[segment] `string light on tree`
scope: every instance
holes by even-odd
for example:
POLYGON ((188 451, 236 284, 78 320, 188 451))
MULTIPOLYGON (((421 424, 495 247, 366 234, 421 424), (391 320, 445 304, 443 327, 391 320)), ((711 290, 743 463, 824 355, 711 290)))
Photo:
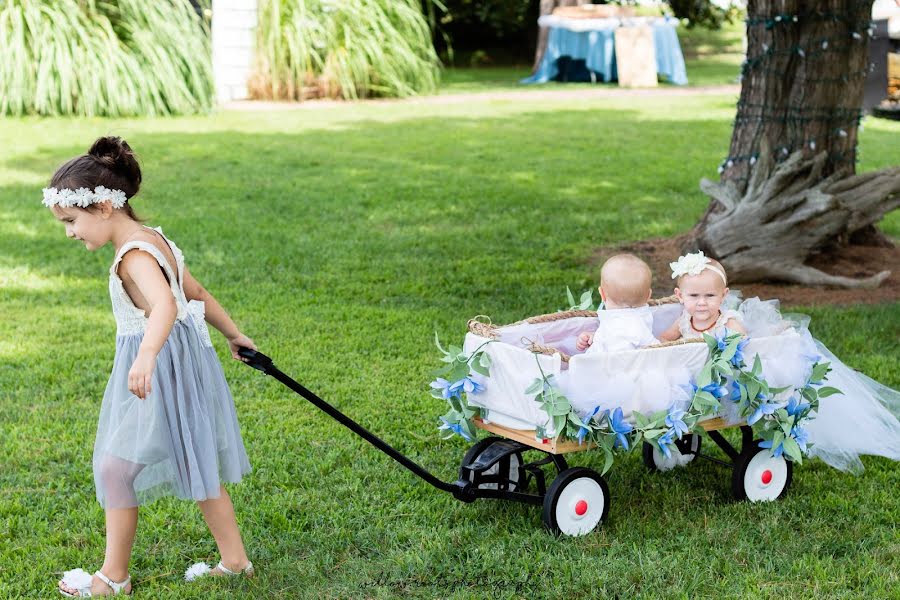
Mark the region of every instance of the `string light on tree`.
MULTIPOLYGON (((750 16, 746 19, 748 35, 764 35, 771 38, 760 42, 761 54, 747 57, 742 66, 742 81, 752 73, 782 74, 784 68, 783 59, 792 56, 807 61, 828 61, 830 56, 846 55, 851 49, 850 45, 865 40, 863 31, 871 38, 874 34, 874 25, 868 17, 860 20, 861 12, 814 9, 795 13, 784 12, 773 14, 750 16), (822 22, 825 34, 804 42, 799 28, 822 22), (775 35, 776 29, 801 40, 784 45, 785 36, 781 34, 775 35), (758 34, 751 32, 756 27, 762 28, 758 34)), ((845 139, 849 138, 848 129, 859 126, 862 114, 857 108, 796 106, 781 107, 777 113, 765 105, 755 105, 739 102, 734 126, 751 123, 760 129, 771 123, 784 127, 787 139, 775 152, 783 160, 796 149, 815 152, 819 146, 818 137, 800 134, 808 127, 830 126, 825 136, 832 136, 826 146, 836 138, 845 139)), ((847 84, 852 81, 866 78, 875 66, 870 63, 867 68, 844 72, 837 76, 826 77, 810 76, 805 74, 821 72, 814 68, 801 69, 794 82, 801 85, 834 84, 847 84)), ((747 156, 728 156, 719 164, 718 171, 722 173, 745 161, 755 164, 756 154, 747 156)), ((854 147, 829 153, 830 160, 838 162, 859 160, 854 137, 854 147)))

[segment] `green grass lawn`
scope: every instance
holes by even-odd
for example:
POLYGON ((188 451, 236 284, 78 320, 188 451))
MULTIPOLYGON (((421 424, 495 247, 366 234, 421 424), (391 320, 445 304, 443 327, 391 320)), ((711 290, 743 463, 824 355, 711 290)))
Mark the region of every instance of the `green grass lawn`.
MULTIPOLYGON (((744 33, 743 22, 727 25, 717 32, 702 28, 688 29, 682 26, 678 31, 690 87, 736 84, 744 54, 742 43, 744 33)), ((518 81, 531 75, 531 63, 514 66, 484 66, 465 68, 460 67, 443 69, 438 93, 445 94, 496 91, 500 90, 593 89, 598 87, 617 88, 617 83, 600 84, 547 82, 543 84, 523 85, 518 81)))
MULTIPOLYGON (((565 286, 583 290, 595 281, 587 260, 595 246, 685 232, 708 203, 696 183, 711 176, 728 148, 735 97, 675 97, 567 101, 487 101, 462 104, 374 103, 169 120, 0 120, 0 500, 0 598, 50 596, 63 569, 100 567, 103 551, 103 514, 95 500, 90 464, 98 410, 113 357, 115 331, 106 290, 111 248, 91 254, 68 239, 39 200, 53 169, 104 133, 124 135, 142 157, 146 183, 134 207, 181 246, 191 269, 280 367, 442 478, 454 480, 466 443, 438 438, 435 422, 445 407, 428 394, 429 372, 438 365, 432 336, 462 341, 467 319, 481 313, 503 323, 563 307, 565 286)), ((183 570, 197 560, 218 560, 196 506, 164 499, 142 510, 132 569, 137 593, 143 598, 308 598, 815 597, 896 597, 900 569, 898 465, 883 459, 868 459, 861 478, 812 461, 796 468, 792 492, 782 502, 760 505, 731 502, 729 473, 709 462, 668 474, 647 474, 637 454, 625 456, 609 474, 612 510, 601 530, 580 539, 555 539, 542 531, 540 509, 485 500, 467 505, 433 490, 277 383, 229 359, 220 336, 216 342, 232 387, 254 473, 230 490, 258 577, 252 581, 181 582, 183 570)), ((850 365, 895 388, 900 387, 900 304, 810 310, 813 333, 850 365)), ((862 171, 900 163, 900 124, 870 119, 861 135, 862 171)), ((602 468, 602 455, 582 452, 571 464, 602 468)), ((885 220, 887 233, 900 237, 900 214, 885 220)))

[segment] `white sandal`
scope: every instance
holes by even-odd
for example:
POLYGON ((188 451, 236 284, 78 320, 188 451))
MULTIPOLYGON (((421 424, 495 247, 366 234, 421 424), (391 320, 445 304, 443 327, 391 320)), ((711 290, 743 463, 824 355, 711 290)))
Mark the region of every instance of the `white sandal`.
MULTIPOLYGON (((201 577, 207 576, 213 569, 206 562, 199 562, 188 568, 185 573, 185 581, 192 581, 201 577)), ((221 561, 213 568, 218 568, 221 573, 228 576, 244 575, 250 577, 254 575, 254 570, 252 562, 248 561, 246 566, 238 571, 229 570, 221 561)))
MULTIPOLYGON (((64 596, 71 597, 93 597, 91 590, 92 582, 92 576, 81 568, 63 572, 63 577, 59 582, 67 587, 76 590, 76 594, 66 592, 62 588, 58 588, 60 593, 64 596)), ((109 587, 112 591, 111 595, 130 594, 124 590, 129 584, 131 580, 130 576, 120 582, 114 582, 98 570, 94 575, 109 587)))

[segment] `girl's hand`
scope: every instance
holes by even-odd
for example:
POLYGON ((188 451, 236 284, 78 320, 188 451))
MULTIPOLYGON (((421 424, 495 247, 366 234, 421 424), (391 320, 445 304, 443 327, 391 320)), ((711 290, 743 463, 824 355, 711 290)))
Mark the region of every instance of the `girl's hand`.
POLYGON ((129 371, 128 378, 128 388, 131 393, 143 400, 151 393, 151 386, 152 376, 156 362, 156 356, 143 352, 139 352, 129 371))
POLYGON ((248 362, 238 354, 238 349, 243 346, 257 351, 257 347, 253 341, 242 333, 240 333, 233 338, 229 338, 228 342, 232 355, 235 360, 240 360, 244 362, 248 362))
POLYGON ((579 351, 585 351, 593 343, 593 339, 594 335, 589 332, 584 332, 579 335, 576 344, 576 349, 579 351))

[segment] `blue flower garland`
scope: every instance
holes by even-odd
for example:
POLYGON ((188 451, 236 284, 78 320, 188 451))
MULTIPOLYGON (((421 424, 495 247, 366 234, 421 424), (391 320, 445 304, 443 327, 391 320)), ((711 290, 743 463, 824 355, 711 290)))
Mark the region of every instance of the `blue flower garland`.
POLYGON ((777 401, 776 396, 789 388, 770 388, 761 374, 762 368, 758 354, 754 359, 753 365, 749 370, 742 359, 734 367, 730 383, 732 390, 728 399, 737 404, 740 416, 745 418, 757 438, 761 439, 760 447, 771 449, 773 456, 781 456, 802 464, 802 456, 809 451, 808 434, 803 426, 814 417, 819 407, 819 399, 842 393, 839 389, 823 385, 830 370, 830 362, 820 362, 821 356, 811 357, 810 373, 804 385, 795 388, 787 401, 777 401))
POLYGON ((468 405, 467 395, 480 393, 485 388, 471 377, 475 373, 488 377, 491 364, 490 356, 483 351, 484 347, 492 341, 485 342, 470 354, 466 354, 461 348, 451 345, 445 350, 441 345, 436 333, 435 344, 443 356, 440 360, 448 364, 432 373, 438 377, 430 385, 433 397, 446 400, 450 406, 450 410, 440 418, 441 423, 439 430, 445 432, 444 440, 458 434, 468 441, 474 441, 477 436, 472 419, 480 414, 478 408, 468 405))

